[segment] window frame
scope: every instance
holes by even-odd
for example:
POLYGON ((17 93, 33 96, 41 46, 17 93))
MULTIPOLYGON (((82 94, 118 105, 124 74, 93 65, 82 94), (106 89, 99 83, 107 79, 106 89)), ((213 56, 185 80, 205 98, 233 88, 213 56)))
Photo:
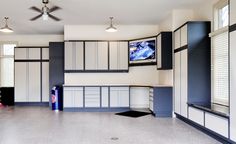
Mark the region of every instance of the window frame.
MULTIPOLYGON (((228 13, 229 11, 229 1, 227 0, 220 0, 220 1, 216 3, 213 7, 213 30, 209 35, 210 38, 211 36, 211 51, 213 52, 214 47, 213 46, 213 37, 220 35, 227 32, 228 34, 229 30, 229 16, 228 18, 228 26, 220 27, 219 24, 219 10, 223 8, 228 5, 228 13)), ((215 91, 214 86, 215 88, 214 69, 214 59, 211 53, 211 102, 214 103, 222 105, 229 106, 229 79, 228 82, 228 99, 226 101, 222 99, 216 99, 215 96, 215 91)), ((228 62, 228 72, 229 74, 229 60, 228 62)), ((228 61, 229 59, 229 54, 228 56, 228 61)), ((230 78, 228 74, 228 79, 230 78)), ((229 13, 227 14, 229 15, 229 13)), ((229 45, 228 46, 229 48, 229 45)))

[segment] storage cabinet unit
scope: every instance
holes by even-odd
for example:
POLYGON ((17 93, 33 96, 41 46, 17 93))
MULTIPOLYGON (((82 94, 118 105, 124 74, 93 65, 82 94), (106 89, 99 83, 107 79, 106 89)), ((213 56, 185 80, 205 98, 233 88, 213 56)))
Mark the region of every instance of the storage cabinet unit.
POLYGON ((210 39, 208 35, 211 29, 210 26, 210 22, 188 22, 182 26, 176 30, 175 29, 174 36, 175 41, 174 46, 174 109, 175 113, 187 118, 187 103, 197 103, 210 104, 211 92, 211 87, 210 82, 211 78, 210 73, 211 75, 210 68, 210 39))
POLYGON ((108 42, 85 42, 85 70, 108 70, 108 42))
POLYGON ((65 43, 65 50, 64 54, 65 60, 65 71, 66 73, 77 72, 128 72, 128 41, 110 41, 112 42, 106 41, 68 41, 66 42, 65 43))
POLYGON ((229 47, 230 47, 229 51, 230 55, 230 76, 230 137, 232 141, 236 142, 236 88, 235 90, 236 84, 236 62, 235 64, 236 57, 235 59, 236 52, 236 48, 235 50, 236 44, 236 40, 235 42, 236 36, 236 1, 234 0, 230 0, 230 37, 230 42, 229 47))
POLYGON ((157 39, 157 69, 160 70, 167 70, 172 69, 172 32, 160 32, 162 33, 158 34, 157 39))
POLYGON ((173 105, 172 96, 172 87, 151 87, 149 90, 149 108, 156 117, 172 117, 172 103, 173 105))
POLYGON ((67 111, 69 110, 76 111, 97 110, 96 111, 102 110, 109 111, 112 109, 118 109, 116 110, 123 109, 124 111, 124 108, 129 109, 130 105, 129 104, 130 95, 129 94, 129 86, 119 87, 121 86, 64 86, 64 110, 67 111))
POLYGON ((65 70, 83 70, 84 68, 84 42, 65 42, 65 47, 64 51, 65 55, 65 70))
POLYGON ((114 71, 114 70, 123 71, 128 71, 128 63, 129 59, 128 48, 128 42, 124 41, 121 41, 117 42, 109 42, 109 70, 114 71))
POLYGON ((48 104, 49 98, 49 65, 48 52, 49 52, 47 47, 16 47, 15 50, 15 100, 16 104, 44 104, 41 102, 45 102, 45 104, 48 104))

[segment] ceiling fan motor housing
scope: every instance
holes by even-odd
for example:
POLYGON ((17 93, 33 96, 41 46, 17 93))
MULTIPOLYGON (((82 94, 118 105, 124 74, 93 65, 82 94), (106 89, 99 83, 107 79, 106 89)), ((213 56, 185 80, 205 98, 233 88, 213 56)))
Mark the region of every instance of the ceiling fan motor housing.
POLYGON ((43 0, 41 1, 45 4, 48 4, 49 2, 49 0, 43 0))

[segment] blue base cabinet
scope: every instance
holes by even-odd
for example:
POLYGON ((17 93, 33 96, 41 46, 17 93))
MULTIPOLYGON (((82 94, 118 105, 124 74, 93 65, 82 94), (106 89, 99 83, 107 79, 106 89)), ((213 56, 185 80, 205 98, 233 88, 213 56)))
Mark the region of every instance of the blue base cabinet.
POLYGON ((155 117, 172 117, 172 87, 151 87, 149 93, 149 107, 155 117))

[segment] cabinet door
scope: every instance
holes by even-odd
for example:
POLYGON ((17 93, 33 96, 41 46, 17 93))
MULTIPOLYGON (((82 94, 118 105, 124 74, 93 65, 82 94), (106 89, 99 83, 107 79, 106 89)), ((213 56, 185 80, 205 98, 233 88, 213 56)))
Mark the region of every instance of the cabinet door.
POLYGON ((97 42, 86 42, 85 45, 85 69, 88 70, 96 70, 97 68, 97 42))
POLYGON ((181 28, 181 47, 187 45, 187 24, 181 28))
POLYGON ((98 50, 97 56, 98 54, 97 58, 98 56, 97 63, 97 69, 100 70, 108 70, 108 42, 98 42, 98 48, 97 52, 98 50))
POLYGON ((207 113, 206 111, 205 116, 205 127, 219 134, 224 136, 224 137, 228 138, 228 119, 214 115, 215 114, 207 113))
MULTIPOLYGON (((236 31, 230 33, 230 134, 231 139, 236 142, 236 91, 235 86, 236 88, 236 62, 235 64, 236 59, 235 54, 236 56, 236 40, 235 42, 236 36, 236 31)), ((234 0, 230 0, 232 1, 234 0)))
POLYGON ((125 88, 125 90, 120 90, 119 93, 119 107, 129 107, 129 92, 128 88, 125 88))
POLYGON ((42 62, 42 101, 45 102, 49 102, 49 94, 50 96, 49 87, 49 62, 42 62))
POLYGON ((230 25, 236 24, 236 1, 234 0, 230 0, 230 25))
POLYGON ((74 103, 74 107, 77 108, 82 108, 83 106, 83 98, 84 100, 83 95, 83 89, 81 86, 80 88, 76 88, 74 91, 74 101, 73 99, 74 103))
POLYGON ((119 42, 119 46, 118 49, 119 47, 118 56, 118 69, 121 70, 128 70, 128 58, 129 60, 128 56, 129 58, 128 53, 128 42, 119 42))
POLYGON ((181 67, 180 62, 181 55, 179 51, 178 53, 175 53, 174 56, 174 99, 175 103, 174 104, 175 112, 178 114, 180 114, 181 110, 180 109, 180 93, 181 79, 180 75, 181 71, 181 67))
POLYGON ((119 91, 112 88, 110 88, 110 107, 119 107, 119 91))
POLYGON ((34 60, 38 60, 41 59, 41 53, 40 48, 28 48, 28 59, 34 60))
POLYGON ((162 68, 162 44, 161 40, 162 38, 161 33, 157 38, 157 63, 158 61, 157 66, 158 68, 162 68))
POLYGON ((28 83, 29 93, 28 98, 29 102, 40 102, 41 100, 41 84, 40 80, 41 82, 40 69, 40 62, 29 62, 28 65, 29 69, 28 74, 28 83))
POLYGON ((15 48, 15 60, 29 59, 28 58, 28 54, 26 53, 28 53, 26 48, 15 48))
POLYGON ((27 99, 28 93, 27 88, 28 82, 27 63, 23 62, 15 62, 15 92, 14 90, 15 94, 14 93, 15 97, 15 102, 25 102, 29 101, 27 99))
POLYGON ((109 100, 109 96, 108 87, 102 87, 101 93, 101 97, 102 107, 108 107, 109 106, 108 102, 109 100))
POLYGON ((49 60, 49 48, 42 48, 42 59, 45 60, 49 60))
POLYGON ((109 43, 110 45, 109 51, 110 57, 109 55, 110 66, 110 70, 117 70, 118 68, 118 54, 117 56, 118 52, 118 42, 111 42, 109 43))
POLYGON ((195 108, 189 107, 189 119, 203 126, 204 126, 204 112, 201 110, 195 108))
POLYGON ((176 49, 180 48, 180 30, 177 30, 174 34, 175 41, 174 44, 175 42, 174 49, 176 49))
POLYGON ((63 97, 63 107, 66 108, 73 108, 74 106, 74 94, 72 93, 75 93, 71 90, 68 90, 65 88, 64 87, 63 94, 64 92, 63 97))
POLYGON ((84 46, 83 42, 76 42, 75 45, 75 59, 74 57, 75 61, 75 69, 78 70, 83 70, 84 68, 84 46))
POLYGON ((64 61, 65 59, 64 66, 65 70, 73 70, 73 42, 65 42, 65 46, 64 53, 65 51, 64 56, 64 61))
POLYGON ((180 75, 181 79, 181 93, 180 91, 181 95, 181 115, 187 118, 187 104, 188 82, 188 51, 187 49, 182 51, 181 52, 181 77, 180 75))

